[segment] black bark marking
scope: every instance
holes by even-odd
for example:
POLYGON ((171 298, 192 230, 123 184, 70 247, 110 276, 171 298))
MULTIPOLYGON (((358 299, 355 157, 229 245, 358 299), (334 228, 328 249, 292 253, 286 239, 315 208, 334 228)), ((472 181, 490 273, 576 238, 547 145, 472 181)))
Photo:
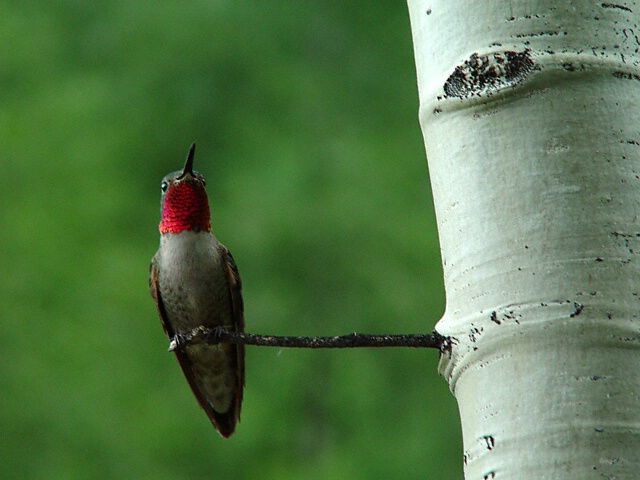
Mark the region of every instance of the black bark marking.
POLYGON ((482 437, 486 444, 486 448, 489 450, 491 450, 494 448, 495 444, 495 440, 493 436, 491 435, 487 435, 482 437))
POLYGON ((612 73, 614 77, 619 78, 617 79, 631 80, 640 81, 640 76, 636 74, 628 73, 630 72, 618 71, 613 71, 612 73))
POLYGON ((469 331, 469 337, 470 341, 474 343, 476 342, 478 337, 482 334, 484 329, 482 328, 479 329, 472 324, 472 328, 469 331))
POLYGON ((578 317, 576 316, 580 315, 584 307, 585 306, 574 301, 574 305, 575 309, 569 316, 571 318, 578 317))
POLYGON ((602 2, 601 7, 607 9, 607 8, 612 9, 618 9, 633 13, 632 9, 623 5, 616 4, 610 3, 603 3, 602 2))

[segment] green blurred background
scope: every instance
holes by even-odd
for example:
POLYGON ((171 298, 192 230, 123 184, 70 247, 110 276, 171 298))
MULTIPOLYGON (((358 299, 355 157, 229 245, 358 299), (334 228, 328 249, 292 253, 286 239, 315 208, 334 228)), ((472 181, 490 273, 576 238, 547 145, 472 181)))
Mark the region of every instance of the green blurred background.
POLYGON ((281 479, 462 478, 461 440, 455 400, 437 371, 437 352, 411 349, 302 350, 249 347, 243 419, 231 440, 219 437, 195 401, 168 347, 147 284, 148 263, 157 246, 161 176, 182 166, 190 142, 197 141, 196 168, 207 177, 215 232, 233 253, 243 278, 247 329, 255 333, 315 335, 430 332, 443 310, 444 298, 438 244, 422 140, 417 117, 418 101, 408 12, 403 1, 126 1, 46 1, 4 1, 0 7, 0 136, 4 176, 0 206, 2 263, 0 362, 0 461, 3 479, 151 478, 156 479, 281 479))

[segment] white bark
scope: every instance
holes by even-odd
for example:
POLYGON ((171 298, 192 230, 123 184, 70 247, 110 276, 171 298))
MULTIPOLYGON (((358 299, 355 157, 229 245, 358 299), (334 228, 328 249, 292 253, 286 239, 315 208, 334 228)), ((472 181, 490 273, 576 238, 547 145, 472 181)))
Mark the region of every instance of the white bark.
POLYGON ((640 4, 634 1, 540 0, 409 0, 420 96, 420 115, 436 208, 448 306, 436 329, 455 340, 450 354, 442 356, 440 368, 459 404, 463 431, 465 479, 640 479, 640 224, 640 4))

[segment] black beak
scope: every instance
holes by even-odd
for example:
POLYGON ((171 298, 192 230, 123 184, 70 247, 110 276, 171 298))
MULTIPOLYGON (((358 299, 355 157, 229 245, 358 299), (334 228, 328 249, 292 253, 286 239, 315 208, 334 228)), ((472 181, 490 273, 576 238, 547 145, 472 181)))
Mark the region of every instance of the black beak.
POLYGON ((194 141, 191 146, 188 155, 183 169, 181 175, 177 178, 183 178, 187 173, 191 175, 193 175, 193 163, 196 145, 194 141))

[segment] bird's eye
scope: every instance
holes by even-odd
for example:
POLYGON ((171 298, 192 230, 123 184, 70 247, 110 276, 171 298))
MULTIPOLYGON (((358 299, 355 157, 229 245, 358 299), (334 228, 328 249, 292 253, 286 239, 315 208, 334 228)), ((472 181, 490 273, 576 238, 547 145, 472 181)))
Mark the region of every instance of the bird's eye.
POLYGON ((206 182, 204 178, 202 178, 202 184, 206 186, 206 182))
POLYGON ((168 191, 167 190, 169 185, 168 184, 166 181, 163 181, 161 184, 161 190, 164 192, 168 191))

